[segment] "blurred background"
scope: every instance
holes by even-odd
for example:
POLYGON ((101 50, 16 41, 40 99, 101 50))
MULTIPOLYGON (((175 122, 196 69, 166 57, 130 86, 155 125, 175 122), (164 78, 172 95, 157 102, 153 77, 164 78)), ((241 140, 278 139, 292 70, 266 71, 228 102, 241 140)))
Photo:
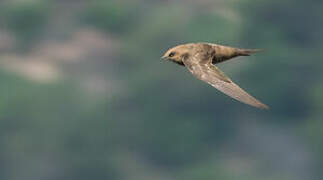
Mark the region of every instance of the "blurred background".
POLYGON ((323 179, 323 86, 322 82, 323 0, 304 1, 298 0, 199 0, 91 0, 1 0, 0 7, 0 180, 40 180, 44 179, 77 180, 89 179, 130 180, 196 180, 220 179, 227 180, 314 180, 323 179), (222 70, 244 89, 271 107, 270 111, 264 111, 239 103, 193 77, 186 69, 170 62, 159 59, 169 47, 188 42, 209 42, 246 48, 265 48, 265 52, 249 57, 241 57, 218 65, 222 70))

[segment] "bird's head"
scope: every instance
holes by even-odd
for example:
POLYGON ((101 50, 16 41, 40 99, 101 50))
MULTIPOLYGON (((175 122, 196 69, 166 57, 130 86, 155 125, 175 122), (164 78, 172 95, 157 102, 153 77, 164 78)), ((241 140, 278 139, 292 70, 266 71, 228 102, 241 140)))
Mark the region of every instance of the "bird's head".
POLYGON ((183 65, 183 58, 188 55, 190 47, 187 45, 181 45, 174 47, 168 50, 162 57, 162 59, 169 60, 179 64, 183 65))

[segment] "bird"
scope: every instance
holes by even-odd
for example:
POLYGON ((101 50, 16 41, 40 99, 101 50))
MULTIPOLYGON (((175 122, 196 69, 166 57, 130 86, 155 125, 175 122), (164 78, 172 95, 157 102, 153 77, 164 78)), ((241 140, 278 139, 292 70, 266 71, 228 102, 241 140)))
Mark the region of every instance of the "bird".
POLYGON ((199 79, 209 84, 228 96, 241 102, 252 106, 257 108, 264 109, 269 109, 269 107, 258 100, 249 94, 241 88, 236 84, 215 65, 216 64, 226 61, 239 56, 250 56, 251 54, 263 51, 263 49, 244 49, 221 45, 210 43, 201 42, 199 43, 191 43, 179 45, 169 49, 161 58, 175 63, 185 67, 194 75, 199 79))

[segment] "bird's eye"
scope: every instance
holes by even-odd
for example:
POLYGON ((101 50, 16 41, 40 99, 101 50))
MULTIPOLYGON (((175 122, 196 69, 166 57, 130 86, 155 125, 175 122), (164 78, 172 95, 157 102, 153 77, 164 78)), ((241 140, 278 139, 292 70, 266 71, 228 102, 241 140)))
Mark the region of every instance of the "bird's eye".
POLYGON ((173 57, 176 53, 175 52, 171 52, 169 55, 169 57, 173 57))

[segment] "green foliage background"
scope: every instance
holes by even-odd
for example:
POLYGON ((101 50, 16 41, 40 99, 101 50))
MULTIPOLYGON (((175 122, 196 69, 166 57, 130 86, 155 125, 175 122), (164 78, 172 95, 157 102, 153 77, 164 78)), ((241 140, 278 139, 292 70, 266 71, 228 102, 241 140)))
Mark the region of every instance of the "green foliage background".
POLYGON ((0 46, 0 83, 0 179, 102 179, 117 180, 136 179, 140 180, 163 179, 217 179, 234 180, 271 179, 276 180, 323 179, 323 157, 323 87, 322 80, 323 2, 318 0, 305 1, 297 0, 276 0, 210 1, 125 0, 89 1, 30 0, 26 1, 0 1, 0 34, 9 34, 14 40, 13 46, 0 46), (234 101, 193 77, 185 68, 159 59, 167 49, 181 43, 205 41, 245 48, 264 48, 265 52, 249 57, 238 58, 219 65, 235 82, 271 107, 270 111, 262 111, 234 101), (90 29, 92 33, 104 36, 103 41, 110 43, 105 53, 95 53, 100 39, 72 44, 71 49, 88 44, 84 51, 93 48, 93 53, 85 57, 81 56, 74 62, 66 62, 56 55, 56 49, 49 49, 50 59, 46 53, 41 57, 35 51, 50 42, 60 43, 67 52, 73 52, 65 45, 82 29, 90 29), (57 68, 59 77, 56 81, 40 82, 7 67, 9 62, 26 63, 33 62, 37 58, 57 68), (88 87, 83 85, 96 82, 99 76, 103 82, 88 87), (110 83, 101 91, 94 90, 106 82, 110 83))

